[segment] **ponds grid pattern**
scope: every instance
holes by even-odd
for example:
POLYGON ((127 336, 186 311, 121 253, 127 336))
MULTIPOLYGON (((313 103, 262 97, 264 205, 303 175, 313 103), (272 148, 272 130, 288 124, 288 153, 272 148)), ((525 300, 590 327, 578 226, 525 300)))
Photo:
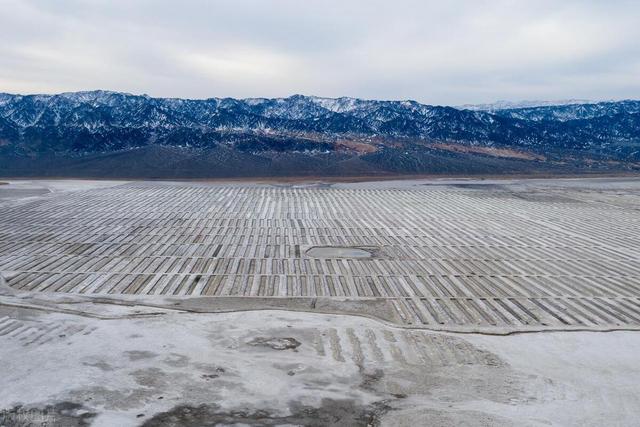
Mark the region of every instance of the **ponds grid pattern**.
POLYGON ((0 206, 0 271, 4 271, 12 288, 25 291, 120 295, 125 294, 195 296, 379 298, 388 299, 404 323, 419 326, 584 326, 640 326, 640 212, 634 209, 561 197, 520 197, 506 192, 444 187, 417 189, 352 189, 153 183, 140 183, 51 195, 0 206), (372 258, 313 258, 306 250, 318 246, 376 248, 372 258))

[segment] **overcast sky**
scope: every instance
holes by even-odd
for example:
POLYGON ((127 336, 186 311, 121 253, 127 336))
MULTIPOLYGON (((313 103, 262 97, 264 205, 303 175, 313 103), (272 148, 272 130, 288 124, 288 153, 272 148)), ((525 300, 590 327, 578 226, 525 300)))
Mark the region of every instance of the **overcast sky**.
POLYGON ((640 1, 502 0, 439 1, 367 0, 174 0, 99 0, 0 0, 0 92, 21 93, 52 93, 77 90, 106 89, 156 96, 198 98, 217 97, 280 97, 298 93, 330 97, 347 96, 381 99, 414 99, 423 103, 452 105, 508 100, 609 99, 640 98, 640 1))

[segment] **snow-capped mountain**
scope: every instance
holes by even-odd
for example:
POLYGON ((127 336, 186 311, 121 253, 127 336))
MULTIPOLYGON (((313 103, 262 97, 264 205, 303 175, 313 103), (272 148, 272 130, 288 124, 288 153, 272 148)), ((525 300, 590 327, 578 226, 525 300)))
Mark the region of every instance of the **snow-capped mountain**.
POLYGON ((610 101, 586 104, 586 103, 555 105, 520 108, 507 108, 495 111, 492 113, 506 117, 537 121, 544 120, 548 120, 565 121, 583 119, 591 119, 599 117, 632 114, 640 113, 640 102, 631 100, 625 100, 621 101, 610 101))
POLYGON ((224 149, 261 156, 265 153, 346 153, 366 159, 398 151, 433 150, 433 144, 454 144, 470 147, 510 148, 553 157, 592 157, 627 162, 640 162, 640 101, 586 103, 573 101, 554 105, 517 106, 505 102, 490 108, 458 108, 420 104, 414 101, 385 101, 344 98, 333 99, 299 95, 276 99, 254 98, 247 99, 215 98, 200 100, 161 98, 106 91, 90 91, 48 95, 20 95, 0 94, 0 157, 76 157, 151 147, 178 147, 205 150, 224 149))
POLYGON ((590 100, 574 99, 570 99, 568 100, 559 100, 555 101, 539 100, 512 101, 500 100, 493 103, 481 104, 466 104, 458 106, 456 108, 469 110, 493 112, 501 110, 510 109, 532 108, 539 107, 548 107, 581 104, 592 104, 596 102, 590 100))

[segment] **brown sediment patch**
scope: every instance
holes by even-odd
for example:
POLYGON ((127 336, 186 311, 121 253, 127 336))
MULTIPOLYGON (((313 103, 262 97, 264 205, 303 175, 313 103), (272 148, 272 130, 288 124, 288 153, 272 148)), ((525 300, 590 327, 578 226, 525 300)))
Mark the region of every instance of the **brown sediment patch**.
POLYGON ((367 154, 375 152, 378 150, 378 147, 369 143, 360 141, 352 140, 336 140, 336 146, 338 150, 354 151, 359 154, 367 154))
POLYGON ((495 157, 516 159, 525 160, 535 160, 542 161, 547 160, 545 156, 535 153, 506 148, 489 147, 481 146, 472 146, 450 143, 435 143, 430 145, 430 147, 442 150, 461 153, 470 153, 481 154, 495 157))

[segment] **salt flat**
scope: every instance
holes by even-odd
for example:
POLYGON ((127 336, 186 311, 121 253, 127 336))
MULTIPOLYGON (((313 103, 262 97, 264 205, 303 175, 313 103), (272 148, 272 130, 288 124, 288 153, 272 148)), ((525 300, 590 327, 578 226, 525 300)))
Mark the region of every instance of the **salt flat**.
POLYGON ((15 419, 29 408, 67 423, 103 425, 208 425, 242 423, 253 425, 510 425, 633 425, 637 418, 640 371, 634 362, 640 342, 640 180, 631 177, 545 180, 425 180, 347 183, 320 183, 72 182, 13 182, 0 188, 0 271, 3 277, 0 301, 0 353, 9 374, 0 379, 0 416, 15 419))
POLYGON ((346 298, 366 312, 367 300, 375 300, 386 307, 384 319, 398 324, 445 330, 529 330, 561 328, 636 328, 640 326, 640 219, 636 207, 638 189, 590 191, 581 187, 553 187, 542 181, 499 184, 463 182, 376 188, 375 184, 325 185, 224 185, 141 182, 51 194, 4 207, 0 227, 0 266, 10 287, 20 291, 88 295, 195 296, 295 299, 322 299, 321 304, 341 304, 346 298))

